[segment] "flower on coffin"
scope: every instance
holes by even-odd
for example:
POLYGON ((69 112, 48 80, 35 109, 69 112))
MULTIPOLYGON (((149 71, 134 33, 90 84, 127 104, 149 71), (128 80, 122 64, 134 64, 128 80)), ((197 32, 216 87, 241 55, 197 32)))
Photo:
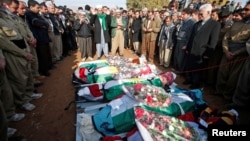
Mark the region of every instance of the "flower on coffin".
POLYGON ((174 117, 171 117, 166 115, 162 115, 152 111, 147 110, 142 107, 138 106, 137 105, 134 109, 136 119, 147 129, 150 134, 150 136, 156 141, 169 140, 198 140, 199 137, 196 131, 185 122, 174 117))
POLYGON ((142 84, 135 84, 134 87, 136 91, 137 91, 141 90, 142 86, 142 84))
POLYGON ((133 95, 134 95, 135 99, 139 101, 142 104, 149 105, 147 106, 154 107, 165 107, 169 106, 171 102, 171 98, 170 94, 167 93, 163 88, 151 85, 143 84, 133 84, 135 85, 126 86, 127 90, 133 95))
POLYGON ((133 63, 133 60, 129 58, 126 58, 118 56, 110 56, 109 58, 108 56, 108 61, 109 65, 114 66, 116 66, 118 68, 119 72, 116 76, 116 79, 134 78, 139 78, 143 77, 143 78, 147 79, 147 77, 150 77, 151 79, 153 73, 158 72, 155 70, 151 70, 153 69, 151 68, 156 69, 156 67, 151 67, 147 64, 143 64, 133 63))
POLYGON ((144 116, 144 109, 142 108, 137 108, 136 110, 135 108, 135 113, 137 114, 135 114, 137 118, 140 118, 138 119, 142 118, 143 114, 144 116))

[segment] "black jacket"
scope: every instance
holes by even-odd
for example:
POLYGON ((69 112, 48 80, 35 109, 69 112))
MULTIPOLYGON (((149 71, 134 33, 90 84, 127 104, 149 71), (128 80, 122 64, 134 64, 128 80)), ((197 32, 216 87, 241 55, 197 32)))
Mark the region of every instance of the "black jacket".
POLYGON ((132 41, 135 42, 141 42, 142 40, 142 35, 141 30, 142 20, 140 17, 135 19, 134 20, 132 23, 131 30, 135 31, 134 32, 132 35, 132 41))
POLYGON ((33 35, 37 40, 37 43, 40 44, 46 44, 50 42, 51 41, 49 37, 48 32, 49 25, 40 15, 33 12, 29 10, 27 10, 25 14, 26 16, 26 20, 29 26, 31 31, 32 31, 33 35))
POLYGON ((79 19, 75 21, 74 26, 73 27, 75 31, 76 29, 77 35, 77 36, 87 38, 87 37, 91 37, 92 36, 91 31, 92 28, 90 24, 81 23, 80 25, 80 20, 79 19))

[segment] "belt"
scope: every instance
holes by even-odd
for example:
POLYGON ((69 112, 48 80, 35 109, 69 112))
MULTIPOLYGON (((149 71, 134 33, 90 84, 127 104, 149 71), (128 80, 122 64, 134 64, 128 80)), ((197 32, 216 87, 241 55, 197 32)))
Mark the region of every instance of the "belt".
POLYGON ((24 39, 20 39, 22 40, 11 40, 13 43, 21 49, 26 49, 26 45, 24 39))
POLYGON ((229 51, 236 51, 246 46, 246 43, 237 43, 229 42, 228 46, 229 44, 229 51))

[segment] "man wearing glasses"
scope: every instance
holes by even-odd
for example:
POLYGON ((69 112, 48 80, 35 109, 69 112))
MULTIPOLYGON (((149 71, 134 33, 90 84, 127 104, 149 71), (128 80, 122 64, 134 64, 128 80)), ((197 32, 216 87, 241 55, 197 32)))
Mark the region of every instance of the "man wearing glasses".
POLYGON ((186 79, 183 83, 187 84, 191 84, 190 89, 200 88, 201 86, 201 77, 202 72, 201 70, 206 67, 207 67, 207 63, 215 48, 219 36, 220 28, 220 23, 216 21, 215 21, 211 18, 212 8, 211 4, 204 4, 200 7, 199 12, 199 17, 200 21, 194 24, 193 29, 188 42, 186 51, 187 55, 186 54, 187 59, 184 70, 188 71, 188 73, 186 73, 186 79))

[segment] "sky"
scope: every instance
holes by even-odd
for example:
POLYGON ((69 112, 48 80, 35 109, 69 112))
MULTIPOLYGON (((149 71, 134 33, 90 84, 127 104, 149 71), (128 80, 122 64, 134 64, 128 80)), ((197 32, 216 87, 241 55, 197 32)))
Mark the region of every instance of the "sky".
MULTIPOLYGON (((96 7, 96 5, 101 5, 105 6, 103 5, 110 7, 116 7, 116 6, 125 8, 126 10, 126 0, 54 0, 56 5, 68 5, 66 6, 74 10, 76 10, 79 6, 80 8, 80 6, 84 8, 86 4, 90 5, 92 7, 96 7)), ((39 3, 43 1, 44 0, 37 0, 39 3)), ((25 0, 26 2, 29 0, 25 0)))

